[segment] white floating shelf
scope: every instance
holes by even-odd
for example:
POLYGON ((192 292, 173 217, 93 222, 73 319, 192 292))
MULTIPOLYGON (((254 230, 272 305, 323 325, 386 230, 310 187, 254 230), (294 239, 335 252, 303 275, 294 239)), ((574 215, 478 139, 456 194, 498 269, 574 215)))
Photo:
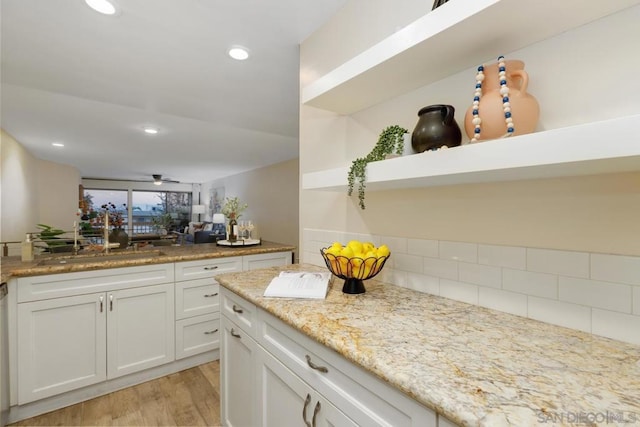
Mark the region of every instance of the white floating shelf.
POLYGON ((306 86, 302 89, 301 100, 304 104, 343 114, 350 114, 442 79, 451 75, 487 61, 498 55, 516 50, 640 3, 640 0, 591 1, 573 0, 451 0, 388 37, 357 56, 306 86))
MULTIPOLYGON (((367 167, 367 178, 366 191, 372 191, 461 184, 535 179, 599 174, 606 173, 640 171, 640 139, 637 131, 640 127, 640 114, 625 117, 563 128, 436 151, 432 151, 381 161, 369 163, 367 167)), ((302 188, 306 190, 346 191, 349 166, 322 171, 305 173, 302 178, 302 188)))

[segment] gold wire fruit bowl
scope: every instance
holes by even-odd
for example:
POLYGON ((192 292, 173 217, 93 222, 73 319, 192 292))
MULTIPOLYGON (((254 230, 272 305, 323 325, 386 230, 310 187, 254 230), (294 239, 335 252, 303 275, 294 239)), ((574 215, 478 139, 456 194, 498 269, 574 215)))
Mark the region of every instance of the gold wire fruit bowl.
POLYGON ((366 292, 363 281, 373 278, 380 272, 390 255, 364 258, 358 257, 349 257, 327 253, 327 248, 322 248, 320 252, 328 269, 336 276, 345 280, 342 291, 349 294, 358 294, 366 292))

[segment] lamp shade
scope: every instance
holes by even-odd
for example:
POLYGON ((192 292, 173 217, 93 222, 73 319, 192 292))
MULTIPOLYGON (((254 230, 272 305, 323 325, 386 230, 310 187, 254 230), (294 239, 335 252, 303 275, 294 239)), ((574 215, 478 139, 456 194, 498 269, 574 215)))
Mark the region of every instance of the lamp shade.
POLYGON ((213 214, 212 222, 216 224, 224 224, 225 222, 225 216, 221 213, 217 213, 213 214))
POLYGON ((205 213, 206 210, 205 205, 193 205, 192 208, 192 213, 195 214, 201 214, 205 213))

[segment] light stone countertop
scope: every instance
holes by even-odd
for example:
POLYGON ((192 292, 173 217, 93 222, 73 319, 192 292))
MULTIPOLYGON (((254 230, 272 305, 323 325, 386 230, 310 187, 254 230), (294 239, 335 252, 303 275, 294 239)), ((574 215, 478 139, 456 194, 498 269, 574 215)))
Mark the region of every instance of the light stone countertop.
POLYGON ((231 247, 219 246, 214 243, 209 243, 193 245, 146 247, 135 251, 131 249, 123 250, 112 250, 108 256, 98 253, 82 253, 79 257, 85 257, 81 263, 75 261, 71 263, 55 265, 39 265, 44 260, 72 258, 71 254, 67 253, 42 255, 36 256, 33 262, 22 262, 19 256, 0 257, 0 269, 1 283, 12 277, 22 277, 103 269, 133 266, 187 261, 278 252, 295 250, 295 246, 265 241, 259 245, 243 247, 239 246, 231 247), (136 257, 127 260, 127 255, 136 257), (142 255, 147 253, 149 257, 142 255))
MULTIPOLYGON (((366 293, 358 295, 342 294, 342 280, 335 278, 325 300, 310 300, 262 297, 264 289, 282 268, 270 268, 242 273, 226 273, 215 277, 222 285, 377 376, 431 409, 459 424, 471 426, 592 425, 640 425, 640 347, 606 338, 370 280, 365 282, 366 293)), ((319 266, 295 265, 288 268, 309 271, 327 271, 319 266)))

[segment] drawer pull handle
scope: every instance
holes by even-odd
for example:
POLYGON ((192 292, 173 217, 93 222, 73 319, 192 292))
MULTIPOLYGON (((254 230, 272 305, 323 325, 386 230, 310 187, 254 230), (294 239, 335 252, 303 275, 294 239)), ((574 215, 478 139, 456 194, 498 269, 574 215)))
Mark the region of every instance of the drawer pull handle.
POLYGON ((110 311, 113 311, 113 294, 110 294, 109 298, 110 302, 109 303, 110 307, 110 311))
POLYGON ((100 311, 102 314, 103 310, 103 306, 104 296, 100 296, 99 298, 100 304, 100 311))
POLYGON ((321 372, 325 373, 329 372, 327 368, 323 366, 319 366, 315 364, 311 361, 311 357, 309 355, 305 355, 306 360, 308 364, 308 366, 315 370, 317 370, 321 372))
POLYGON ((306 426, 308 427, 312 427, 311 423, 306 419, 306 410, 308 405, 311 401, 311 397, 310 394, 307 394, 304 404, 302 414, 303 420, 306 426))
POLYGON ((216 293, 210 294, 205 294, 204 296, 205 298, 214 297, 218 295, 217 291, 216 293))
POLYGON ((236 338, 241 338, 241 335, 234 332, 234 331, 233 327, 230 331, 231 336, 235 337, 236 338))
POLYGON ((319 401, 318 401, 315 406, 312 418, 312 424, 311 422, 312 427, 316 427, 316 417, 321 408, 321 405, 319 401))
POLYGON ((234 304, 232 308, 235 313, 243 313, 243 310, 239 308, 234 304))
POLYGON ((214 334, 219 331, 217 330, 219 329, 216 329, 212 331, 205 331, 204 334, 207 335, 214 334))
POLYGON ((214 270, 218 268, 218 266, 212 266, 208 267, 204 267, 204 270, 211 271, 209 270, 214 270))

